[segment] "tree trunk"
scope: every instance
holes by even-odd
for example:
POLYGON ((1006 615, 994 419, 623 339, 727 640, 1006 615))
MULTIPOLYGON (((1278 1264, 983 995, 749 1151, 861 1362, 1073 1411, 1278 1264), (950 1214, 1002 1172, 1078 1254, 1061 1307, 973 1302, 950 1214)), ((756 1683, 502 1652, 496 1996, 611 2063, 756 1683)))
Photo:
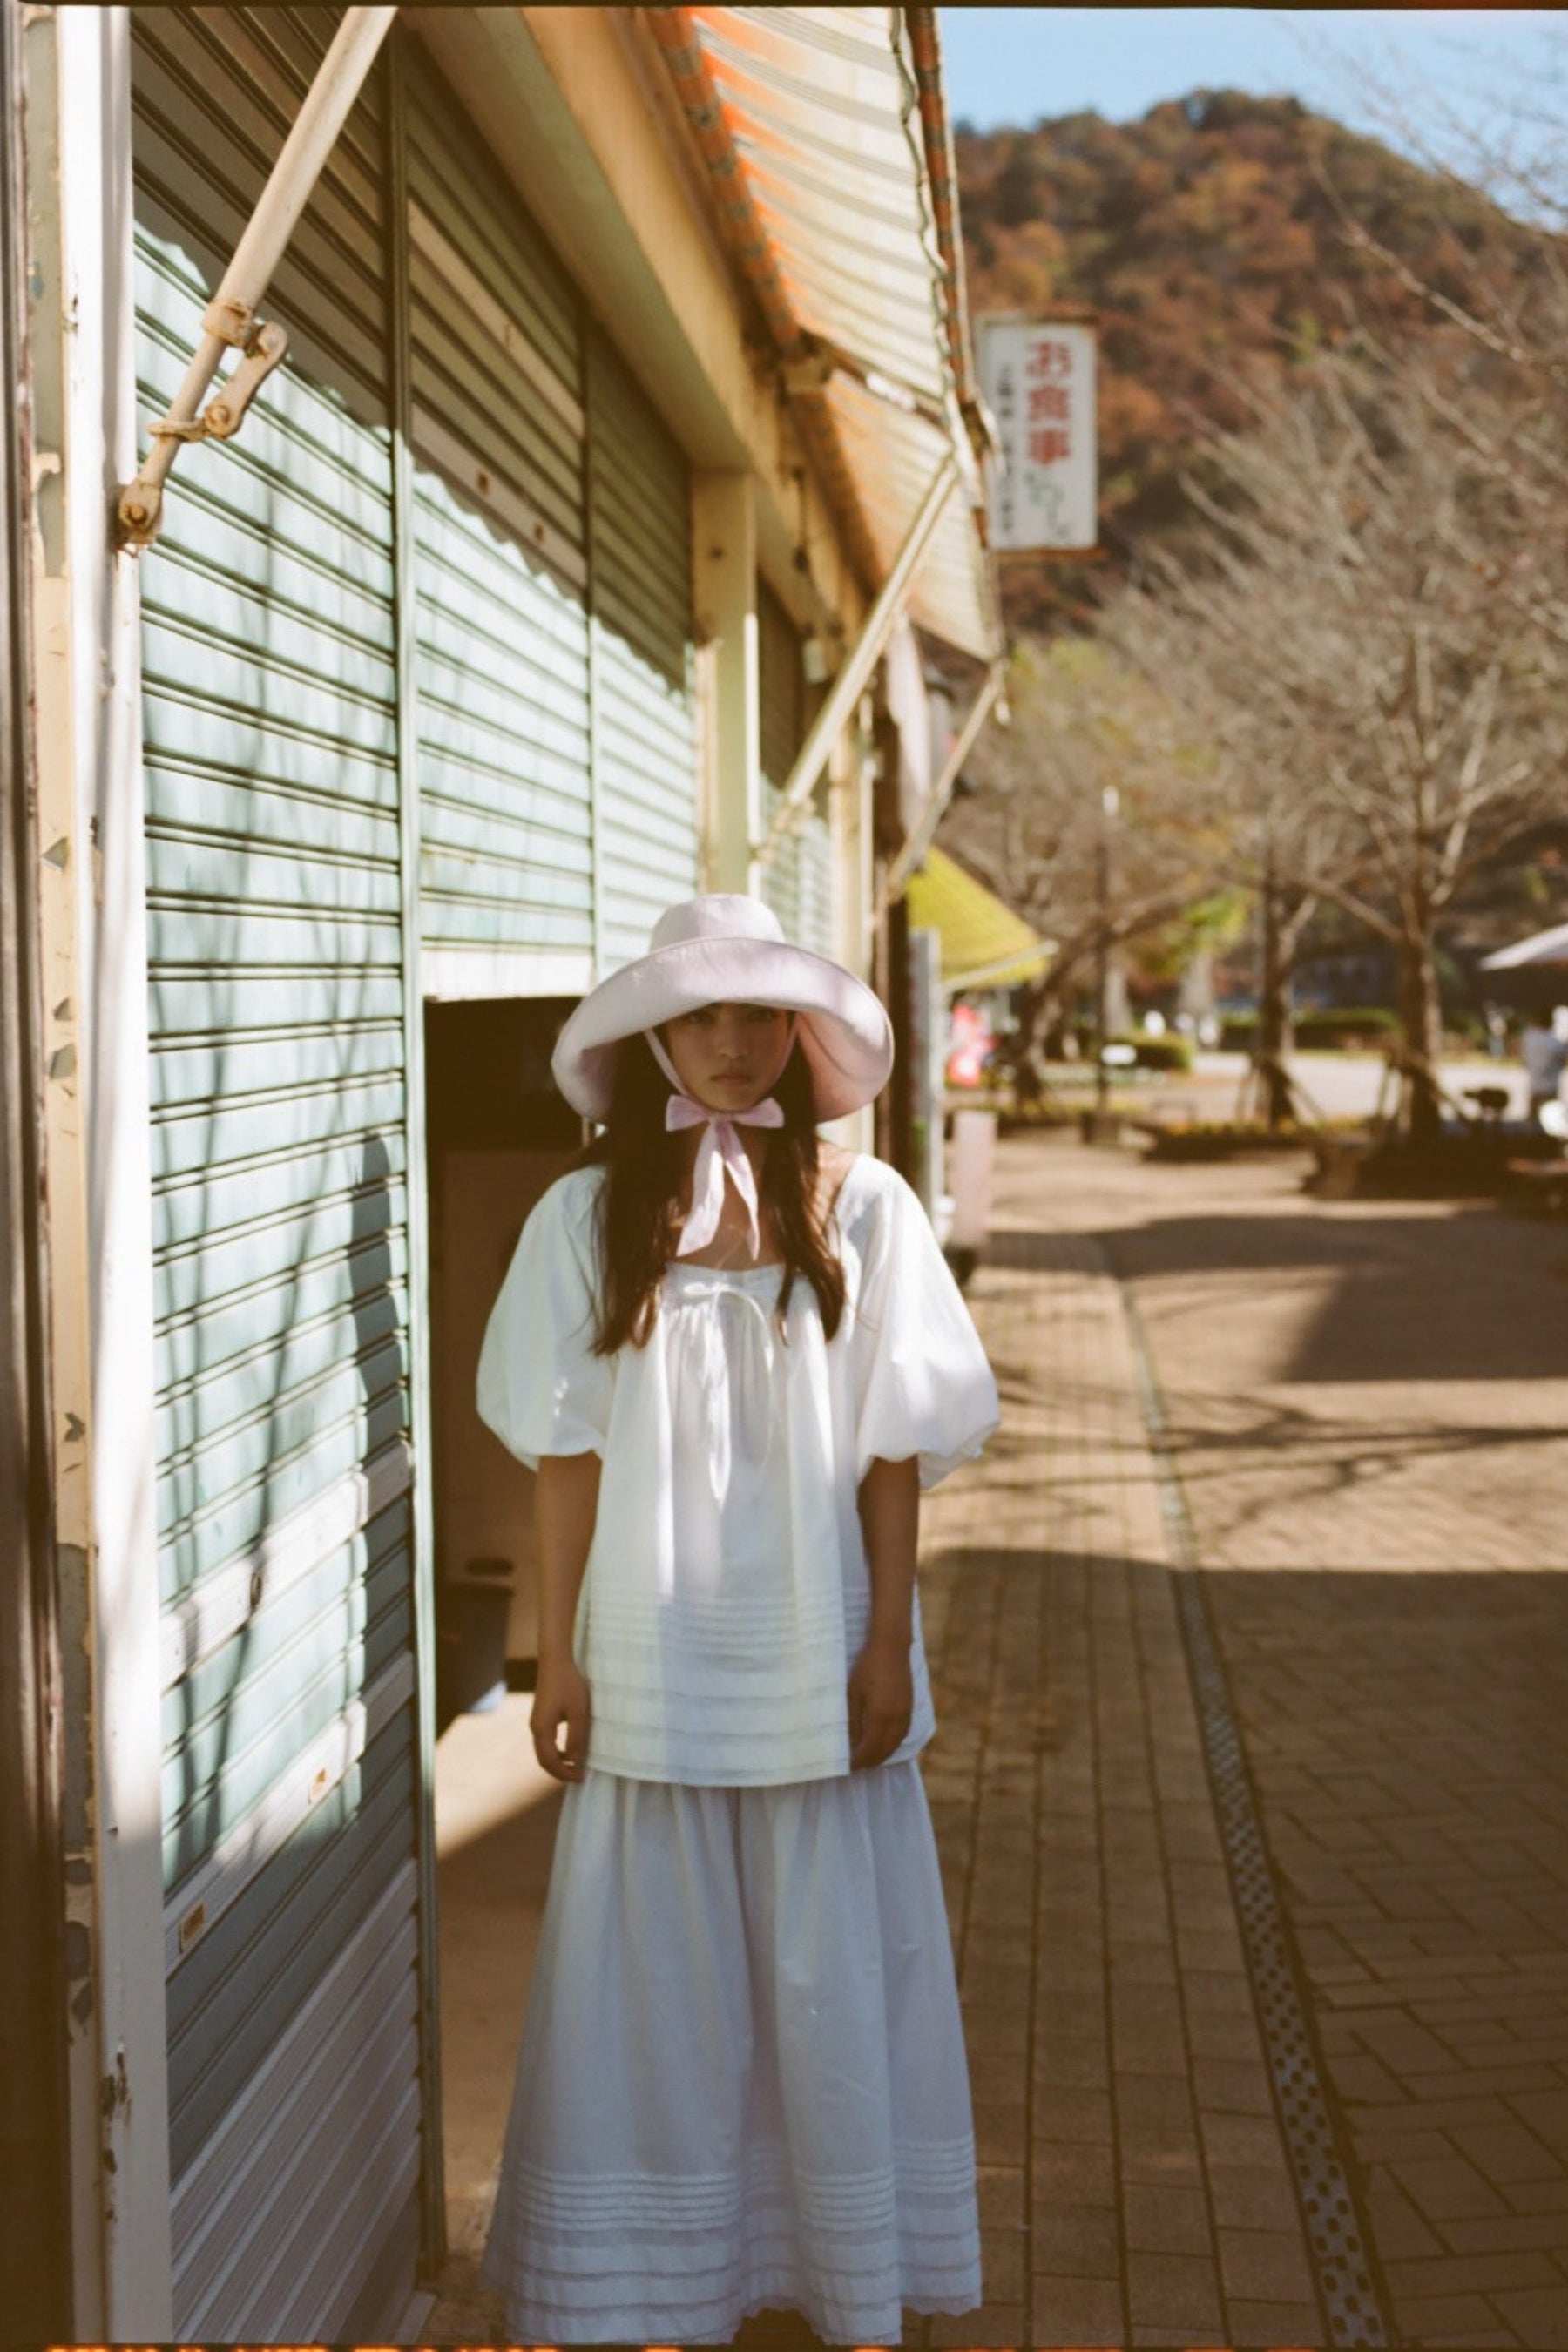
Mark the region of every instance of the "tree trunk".
POLYGON ((1400 953, 1399 1007, 1403 1035, 1405 1122, 1412 1141, 1433 1141, 1441 1130, 1441 1105, 1437 1072, 1441 1051, 1441 1013, 1432 935, 1430 929, 1403 941, 1400 953))
POLYGON ((1290 958, 1279 918, 1278 892, 1271 877, 1265 879, 1261 898, 1262 928, 1261 969, 1255 1059, 1255 1082, 1268 1130, 1275 1131, 1296 1118, 1294 1092, 1285 1060, 1291 1040, 1289 990, 1290 958))
POLYGON ((1055 984, 1049 972, 1019 987, 1015 1003, 1016 1027, 1005 1040, 999 1060, 1013 1080, 1016 1107, 1024 1111, 1042 1101, 1047 1091, 1042 1033, 1055 999, 1055 984))

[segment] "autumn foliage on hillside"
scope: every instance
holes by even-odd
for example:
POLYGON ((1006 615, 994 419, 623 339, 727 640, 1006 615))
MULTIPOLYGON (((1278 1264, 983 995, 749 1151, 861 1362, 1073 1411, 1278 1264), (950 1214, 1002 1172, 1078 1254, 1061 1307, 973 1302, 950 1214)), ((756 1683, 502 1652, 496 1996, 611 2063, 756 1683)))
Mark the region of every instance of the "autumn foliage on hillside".
MULTIPOLYGON (((1246 385, 1275 389, 1316 356, 1368 327, 1386 342, 1433 331, 1434 310, 1390 263, 1348 239, 1343 218, 1350 214, 1423 285, 1464 303, 1480 269, 1493 284, 1529 274, 1531 240, 1477 192, 1428 173, 1290 100, 1199 91, 1120 126, 1088 112, 982 134, 958 125, 956 142, 972 311, 1044 313, 1055 304, 1090 304, 1100 313, 1100 490, 1103 545, 1118 565, 1142 536, 1169 534, 1186 511, 1180 479, 1205 427, 1235 432, 1247 423, 1246 385)), ((1082 567, 1027 564, 1015 558, 1006 568, 1007 614, 1014 629, 1037 627, 1085 605, 1089 584, 1082 567)))

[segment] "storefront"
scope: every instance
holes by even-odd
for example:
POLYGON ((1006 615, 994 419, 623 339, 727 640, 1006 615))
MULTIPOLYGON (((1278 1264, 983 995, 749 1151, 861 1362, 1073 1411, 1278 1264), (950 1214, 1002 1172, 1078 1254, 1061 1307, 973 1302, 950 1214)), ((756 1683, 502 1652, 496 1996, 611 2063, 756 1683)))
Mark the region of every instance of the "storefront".
MULTIPOLYGON (((545 1077, 552 1027, 593 979, 641 950, 658 908, 702 886, 761 888, 796 937, 868 967, 875 905, 868 817, 881 606, 923 593, 971 657, 996 651, 973 505, 958 479, 974 463, 928 254, 921 333, 950 411, 927 400, 892 472, 856 423, 868 391, 848 332, 775 352, 690 123, 690 55, 671 63, 669 11, 405 10, 379 46, 265 290, 289 342, 233 437, 183 436, 155 536, 138 555, 104 539, 103 481, 128 482, 169 415, 217 288, 331 49, 342 11, 63 7, 28 28, 39 510, 33 596, 40 851, 64 844, 40 886, 53 1287, 57 1521, 81 1525, 58 1570, 83 1662, 63 1744, 88 1799, 61 1832, 70 1898, 71 2327, 78 2336, 343 2339, 394 2331, 443 2231, 429 1789, 444 1595, 503 1562, 514 1580, 513 1647, 529 1640, 522 1482, 468 1408, 478 1320, 528 1207, 579 1139, 545 1077), (941 520, 897 582, 933 455, 952 471, 941 520)), ((886 239, 926 251, 924 152, 901 98, 918 63, 900 13, 850 12, 887 84, 886 239)), ((705 11, 712 73, 749 35, 744 12, 705 11)))

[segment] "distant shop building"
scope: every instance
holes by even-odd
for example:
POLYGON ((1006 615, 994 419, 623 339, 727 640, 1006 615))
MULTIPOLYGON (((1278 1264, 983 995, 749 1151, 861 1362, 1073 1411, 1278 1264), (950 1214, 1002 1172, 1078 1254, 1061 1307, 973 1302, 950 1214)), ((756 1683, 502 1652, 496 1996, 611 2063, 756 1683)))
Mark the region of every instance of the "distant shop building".
MULTIPOLYGON (((59 6, 5 16, 6 365, 28 397, 9 417, 3 965, 7 1355, 0 1507, 18 1542, 4 1625, 7 1834, 0 1858, 0 2003, 20 2057, 3 2095, 5 2151, 29 2192, 0 2218, 4 2271, 33 2282, 12 2332, 59 2340, 386 2340, 443 2247, 430 1790, 443 1596, 520 1541, 521 1479, 469 1405, 479 1326, 524 1213, 581 1138, 546 1076, 554 1027, 599 975, 640 951, 660 908, 701 887, 761 890, 795 936, 903 991, 884 918, 889 866, 918 818, 886 781, 912 763, 935 792, 920 647, 980 695, 1002 650, 981 522, 985 439, 972 384, 932 10, 434 8, 396 11, 264 295, 289 345, 235 436, 179 446, 153 545, 116 548, 114 514, 202 335, 204 316, 346 13, 336 9, 59 6)), ((519 1561, 512 1636, 527 1645, 530 1597, 519 1561)))

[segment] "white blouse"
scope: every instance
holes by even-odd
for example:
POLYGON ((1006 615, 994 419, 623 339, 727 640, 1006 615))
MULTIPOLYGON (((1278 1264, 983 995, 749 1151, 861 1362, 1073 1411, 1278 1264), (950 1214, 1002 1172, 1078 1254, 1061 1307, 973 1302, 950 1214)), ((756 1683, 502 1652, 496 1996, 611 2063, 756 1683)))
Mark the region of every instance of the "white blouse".
MULTIPOLYGON (((479 1367, 478 1407, 488 1426, 531 1468, 542 1455, 597 1452, 603 1463, 595 1527, 577 1612, 573 1652, 590 1686, 592 1769, 664 1782, 736 1785, 790 1782, 843 1775, 849 1768, 846 1680, 868 1629, 871 1586, 856 1498, 870 1461, 919 1455, 923 1487, 979 1451, 999 1420, 995 1385, 972 1321, 916 1196, 890 1167, 864 1155, 854 1161, 838 1192, 833 1236, 847 1274, 846 1310, 830 1342, 811 1285, 797 1275, 783 1331, 776 1318, 782 1267, 724 1270, 672 1263, 648 1344, 594 1356, 598 1168, 576 1171, 553 1184, 530 1214, 489 1322, 479 1367)), ((912 1656, 915 1698, 910 1728, 893 1761, 915 1755, 935 1728, 916 1598, 912 1656)))

